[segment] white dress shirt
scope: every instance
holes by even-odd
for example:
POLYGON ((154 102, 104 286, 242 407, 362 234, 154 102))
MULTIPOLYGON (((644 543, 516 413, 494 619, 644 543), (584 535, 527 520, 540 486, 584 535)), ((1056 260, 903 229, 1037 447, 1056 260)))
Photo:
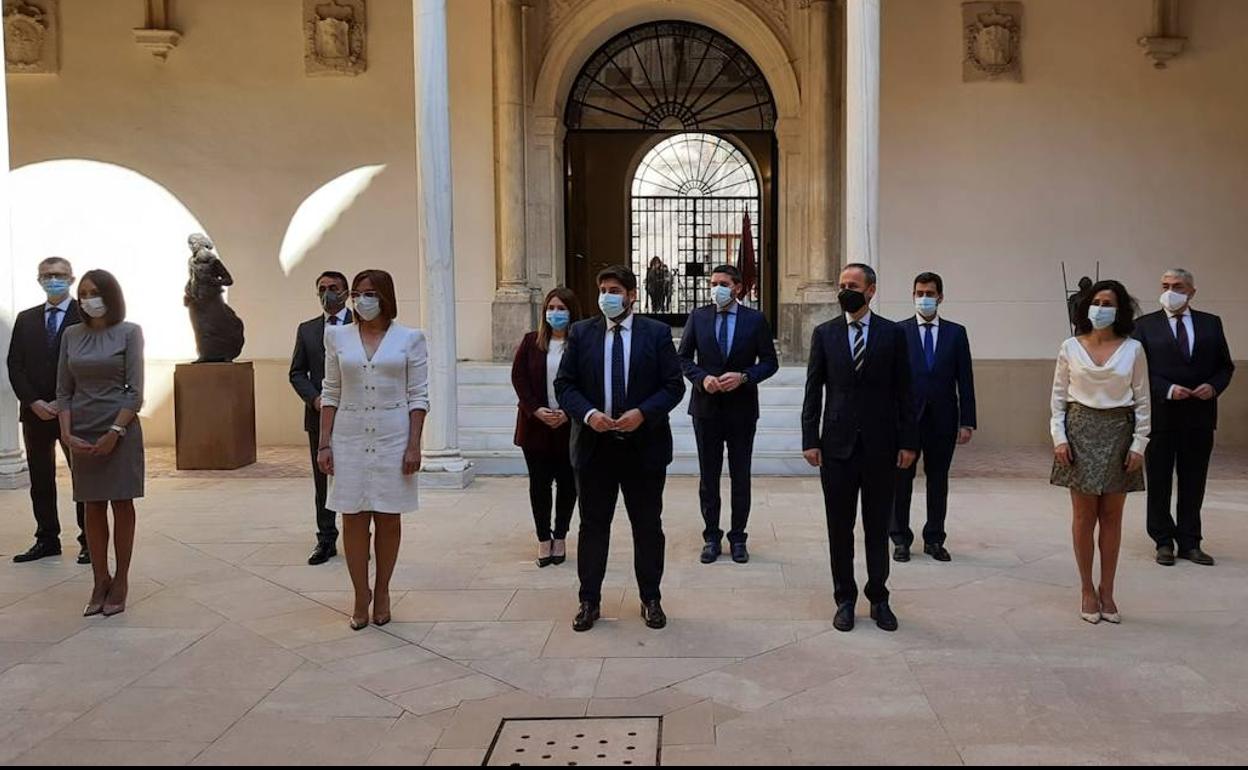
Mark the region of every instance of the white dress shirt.
POLYGON ((1146 357, 1141 342, 1128 337, 1102 366, 1097 366, 1082 344, 1072 336, 1062 344, 1058 354, 1051 399, 1051 436, 1055 446, 1068 442, 1066 430, 1066 411, 1068 403, 1078 403, 1093 409, 1110 409, 1129 406, 1134 408, 1135 422, 1131 451, 1143 454, 1147 445, 1151 424, 1150 388, 1146 357))
POLYGON ((336 325, 346 325, 348 322, 348 316, 349 310, 345 307, 336 314, 325 314, 326 326, 330 325, 329 319, 336 316, 338 320, 336 325))
POLYGON ((58 332, 63 325, 72 300, 68 295, 65 299, 55 305, 45 302, 45 327, 46 329, 48 314, 55 315, 56 328, 58 332), (58 308, 59 312, 52 313, 52 307, 58 308))
POLYGON ((916 319, 919 326, 919 331, 920 345, 922 345, 927 330, 924 328, 925 324, 931 324, 931 335, 934 349, 938 345, 938 341, 940 321, 938 314, 930 319, 926 319, 920 314, 916 313, 916 319))
MULTIPOLYGON (((869 309, 858 322, 862 325, 861 333, 864 346, 864 356, 868 342, 870 321, 872 320, 872 313, 869 309)), ((855 322, 851 314, 846 313, 845 316, 848 332, 848 343, 851 359, 852 361, 855 341, 855 331, 852 326, 855 322)))
MULTIPOLYGON (((631 334, 634 316, 631 311, 624 319, 618 322, 608 320, 604 340, 604 391, 605 399, 603 412, 608 416, 613 415, 612 378, 612 354, 615 334, 614 330, 617 326, 621 327, 621 339, 624 346, 624 363, 625 385, 626 391, 631 364, 631 334)), ((590 419, 598 410, 592 409, 587 413, 584 421, 587 425, 590 419)))
MULTIPOLYGON (((1187 334, 1188 346, 1188 355, 1190 357, 1194 349, 1194 329, 1190 306, 1181 312, 1181 317, 1187 334)), ((1167 312, 1170 328, 1177 341, 1177 325, 1180 314, 1167 312)), ((1173 400, 1176 385, 1172 385, 1167 392, 1167 400, 1173 400)))
POLYGON ((546 382, 547 408, 554 410, 560 409, 556 396, 554 385, 566 346, 566 339, 558 339, 551 336, 546 356, 546 382))

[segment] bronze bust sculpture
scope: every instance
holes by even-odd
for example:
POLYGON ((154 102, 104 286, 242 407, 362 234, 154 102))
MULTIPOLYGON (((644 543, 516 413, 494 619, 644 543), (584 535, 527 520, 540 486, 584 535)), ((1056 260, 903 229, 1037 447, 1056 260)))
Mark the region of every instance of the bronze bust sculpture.
POLYGON ((189 236, 188 245, 192 253, 189 262, 189 279, 185 287, 184 304, 188 309, 199 355, 196 363, 217 363, 234 361, 240 355, 244 342, 244 325, 223 299, 223 289, 233 284, 232 277, 215 252, 213 244, 205 235, 197 233, 189 236))

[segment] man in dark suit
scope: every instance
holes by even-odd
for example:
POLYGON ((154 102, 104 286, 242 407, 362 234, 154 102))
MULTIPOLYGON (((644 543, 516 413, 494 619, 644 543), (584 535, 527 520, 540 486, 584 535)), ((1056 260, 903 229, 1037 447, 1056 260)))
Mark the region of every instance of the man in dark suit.
POLYGON ((646 626, 663 629, 667 621, 660 603, 665 543, 661 519, 666 470, 672 459, 673 446, 669 415, 684 395, 684 385, 669 326, 632 313, 637 299, 637 278, 629 268, 616 265, 598 273, 600 315, 573 325, 555 384, 556 396, 571 422, 570 457, 576 474, 580 509, 578 563, 580 608, 572 626, 577 631, 591 630, 600 613, 601 587, 606 570, 611 526, 618 496, 622 491, 633 534, 634 565, 646 626))
POLYGON ((876 271, 866 264, 848 264, 840 275, 838 300, 844 314, 817 326, 813 333, 802 414, 803 449, 806 462, 820 468, 829 538, 836 608, 834 627, 843 632, 852 631, 858 590, 854 575, 854 529, 860 492, 868 576, 865 593, 871 605, 870 616, 883 631, 895 631, 899 624, 888 603, 888 532, 898 469, 906 470, 913 464, 918 446, 908 348, 904 332, 898 324, 873 314, 868 306, 876 291, 876 271))
MULTIPOLYGON (((77 303, 69 294, 75 279, 71 264, 63 258, 53 257, 44 260, 38 267, 38 279, 47 296, 46 302, 21 312, 15 320, 7 361, 10 383, 20 403, 20 419, 31 484, 30 494, 37 526, 34 545, 25 552, 14 557, 13 562, 22 563, 62 554, 57 497, 55 450, 60 441, 59 410, 56 404, 57 377, 60 343, 65 329, 81 321, 77 303)), ((90 564, 84 529, 84 507, 80 502, 76 507, 80 549, 77 564, 90 564)), ((72 462, 72 454, 61 444, 67 462, 72 462)))
POLYGON ((685 377, 689 379, 693 389, 689 408, 698 448, 700 475, 699 498, 704 525, 701 563, 714 563, 722 553, 720 478, 726 445, 731 481, 731 527, 728 536, 733 562, 748 563, 747 526, 751 503, 751 460, 759 408, 758 384, 777 373, 778 361, 771 329, 762 313, 737 302, 742 285, 740 272, 732 265, 715 267, 710 278, 713 304, 693 310, 684 329, 678 354, 685 377))
POLYGON ((1201 510, 1217 421, 1217 399, 1229 385, 1234 367, 1219 317, 1191 309, 1190 303, 1196 292, 1193 274, 1179 267, 1166 272, 1161 279, 1163 309, 1138 318, 1134 336, 1142 343, 1148 360, 1152 408, 1152 429, 1146 453, 1147 500, 1147 531, 1157 545, 1156 561, 1165 566, 1173 566, 1177 557, 1210 567, 1216 561, 1202 550, 1201 510), (1177 524, 1170 511, 1173 477, 1178 470, 1177 524))
POLYGON ((352 324, 352 313, 345 307, 348 291, 348 280, 341 272, 327 271, 318 277, 316 287, 323 313, 299 325, 289 373, 290 382, 305 404, 304 428, 308 435, 314 480, 318 530, 317 544, 308 559, 310 565, 320 565, 337 555, 336 545, 338 534, 336 523, 336 512, 326 507, 327 477, 319 468, 316 457, 319 445, 321 397, 325 362, 324 335, 326 325, 352 324))
MULTIPOLYGON (((968 443, 976 426, 976 408, 970 347, 965 327, 939 316, 938 307, 943 301, 943 280, 937 273, 925 272, 916 277, 912 290, 917 314, 900 322, 908 342, 914 400, 918 426, 919 452, 925 464, 927 521, 923 530, 924 552, 939 562, 952 560, 944 544, 950 468, 956 445, 968 443)), ((910 508, 917 463, 900 472, 895 497, 890 535, 894 544, 894 561, 909 562, 914 535, 910 527, 910 508)))

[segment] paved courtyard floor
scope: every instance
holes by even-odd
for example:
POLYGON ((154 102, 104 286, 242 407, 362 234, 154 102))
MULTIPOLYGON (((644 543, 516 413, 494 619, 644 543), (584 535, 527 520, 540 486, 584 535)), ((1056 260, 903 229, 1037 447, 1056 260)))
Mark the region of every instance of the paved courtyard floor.
POLYGON ((395 578, 394 623, 356 633, 348 630, 349 583, 341 557, 320 568, 304 563, 312 542, 309 482, 298 478, 156 474, 141 505, 129 609, 117 618, 80 618, 91 575, 67 556, 24 566, 8 558, 28 546, 32 524, 24 491, 0 493, 0 762, 71 764, 480 764, 504 717, 662 715, 662 764, 960 763, 1242 763, 1248 754, 1248 481, 1239 463, 1214 475, 1206 508, 1206 548, 1220 560, 1216 568, 1155 566, 1143 525, 1143 496, 1131 498, 1118 589, 1122 626, 1080 623, 1066 497, 1036 473, 960 477, 951 496, 949 565, 922 558, 893 568, 892 588, 902 630, 888 635, 864 620, 851 635, 833 631, 830 576, 817 480, 759 478, 748 565, 697 563, 700 526, 693 478, 670 479, 665 520, 668 540, 664 601, 671 623, 664 631, 648 631, 639 619, 624 515, 618 516, 602 622, 588 635, 570 630, 575 603, 575 563, 539 570, 534 564, 524 479, 484 479, 464 492, 424 492, 424 510, 404 518, 404 547, 395 578))

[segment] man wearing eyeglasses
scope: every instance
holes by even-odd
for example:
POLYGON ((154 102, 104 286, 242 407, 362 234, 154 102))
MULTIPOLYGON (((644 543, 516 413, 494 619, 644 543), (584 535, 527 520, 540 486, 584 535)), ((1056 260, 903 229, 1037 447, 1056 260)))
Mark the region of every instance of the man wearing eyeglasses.
POLYGON ((321 396, 325 364, 324 336, 326 327, 352 323, 354 319, 350 310, 346 308, 348 285, 347 276, 335 271, 326 271, 318 277, 316 285, 317 297, 322 310, 318 316, 299 324, 289 375, 290 382, 305 404, 304 428, 308 434, 315 488, 315 501, 318 531, 317 544, 307 560, 310 565, 322 565, 337 554, 338 530, 336 524, 336 512, 326 507, 328 479, 318 466, 316 454, 319 448, 321 396))

